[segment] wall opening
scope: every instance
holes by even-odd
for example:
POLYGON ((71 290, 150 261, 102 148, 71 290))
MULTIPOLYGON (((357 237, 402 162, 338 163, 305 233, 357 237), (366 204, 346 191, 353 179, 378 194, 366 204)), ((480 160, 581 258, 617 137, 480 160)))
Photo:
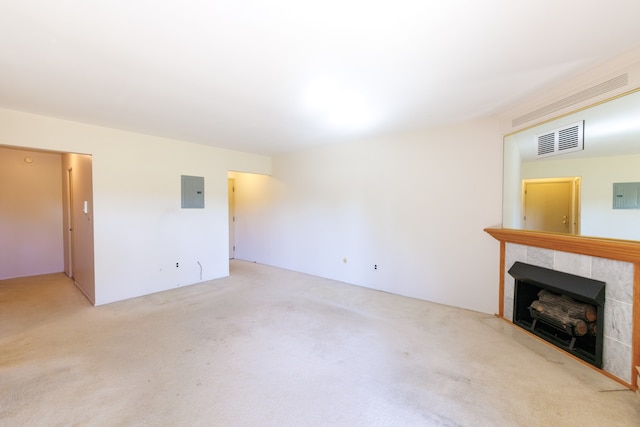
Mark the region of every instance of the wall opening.
POLYGON ((43 274, 63 272, 74 280, 75 284, 91 302, 95 303, 93 219, 92 160, 90 155, 70 153, 24 147, 0 146, 0 158, 4 175, 2 180, 8 187, 3 190, 5 227, 13 231, 8 235, 3 258, 20 267, 2 268, 7 274, 6 278, 27 277, 43 274), (44 197, 37 194, 39 188, 47 189, 50 185, 55 185, 56 191, 45 190, 44 197))

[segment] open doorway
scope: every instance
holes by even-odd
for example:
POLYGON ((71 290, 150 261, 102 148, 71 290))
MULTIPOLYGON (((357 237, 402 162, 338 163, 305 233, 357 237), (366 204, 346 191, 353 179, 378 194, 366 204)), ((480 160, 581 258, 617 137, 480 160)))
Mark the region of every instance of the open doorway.
POLYGON ((263 174, 257 174, 244 172, 228 171, 229 241, 229 260, 242 260, 254 262, 260 262, 265 259, 261 257, 265 246, 260 243, 266 240, 269 232, 270 212, 267 208, 267 202, 273 195, 272 191, 271 176, 263 174))
POLYGON ((561 178, 528 179, 523 180, 523 228, 527 230, 543 231, 576 234, 580 234, 580 177, 563 177, 561 178))
POLYGON ((74 283, 91 302, 95 303, 92 169, 92 156, 83 154, 67 153, 23 147, 0 146, 0 212, 4 220, 0 223, 0 233, 3 237, 0 260, 0 279, 26 277, 63 272, 73 279, 74 283))
POLYGON ((235 259, 235 179, 230 177, 228 179, 228 204, 229 226, 229 260, 235 259))
POLYGON ((74 269, 73 260, 75 255, 74 246, 74 235, 73 231, 74 227, 73 202, 74 202, 73 189, 73 168, 67 169, 66 182, 66 210, 67 208, 66 217, 66 223, 64 228, 67 230, 66 237, 65 263, 66 267, 65 271, 68 276, 73 279, 74 275, 73 274, 74 269))

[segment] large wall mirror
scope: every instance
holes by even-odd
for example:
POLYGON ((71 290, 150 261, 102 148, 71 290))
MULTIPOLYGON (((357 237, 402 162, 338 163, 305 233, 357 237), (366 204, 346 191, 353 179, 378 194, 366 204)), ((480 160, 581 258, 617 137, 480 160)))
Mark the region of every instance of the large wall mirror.
MULTIPOLYGON (((640 209, 615 203, 614 184, 640 182, 640 91, 636 91, 504 137, 504 171, 503 228, 570 233, 588 236, 640 241, 640 209), (557 152, 546 152, 544 146, 545 136, 563 129, 570 129, 579 123, 583 128, 575 130, 584 136, 582 149, 557 152)), ((627 189, 626 200, 637 198, 640 205, 640 194, 632 195, 634 186, 625 184, 627 189)))

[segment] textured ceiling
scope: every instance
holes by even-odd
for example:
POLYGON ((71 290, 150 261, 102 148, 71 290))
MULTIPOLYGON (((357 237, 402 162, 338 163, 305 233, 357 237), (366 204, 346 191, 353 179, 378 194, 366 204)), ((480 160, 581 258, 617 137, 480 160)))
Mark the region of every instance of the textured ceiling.
POLYGON ((308 1, 120 0, 1 0, 0 5, 0 108, 7 108, 93 124, 251 152, 273 154, 394 132, 410 131, 494 114, 531 94, 640 45, 639 0, 537 0, 533 1, 491 0, 411 1, 339 0, 308 1))

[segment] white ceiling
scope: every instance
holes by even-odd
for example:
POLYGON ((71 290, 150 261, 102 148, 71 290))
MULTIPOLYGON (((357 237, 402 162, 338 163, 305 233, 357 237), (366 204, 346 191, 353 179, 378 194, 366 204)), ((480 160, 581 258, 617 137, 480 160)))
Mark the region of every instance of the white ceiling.
POLYGON ((640 0, 446 0, 324 0, 320 1, 286 0, 164 0, 0 0, 0 107, 245 151, 273 154, 387 133, 408 131, 490 115, 537 91, 640 45, 640 0))

